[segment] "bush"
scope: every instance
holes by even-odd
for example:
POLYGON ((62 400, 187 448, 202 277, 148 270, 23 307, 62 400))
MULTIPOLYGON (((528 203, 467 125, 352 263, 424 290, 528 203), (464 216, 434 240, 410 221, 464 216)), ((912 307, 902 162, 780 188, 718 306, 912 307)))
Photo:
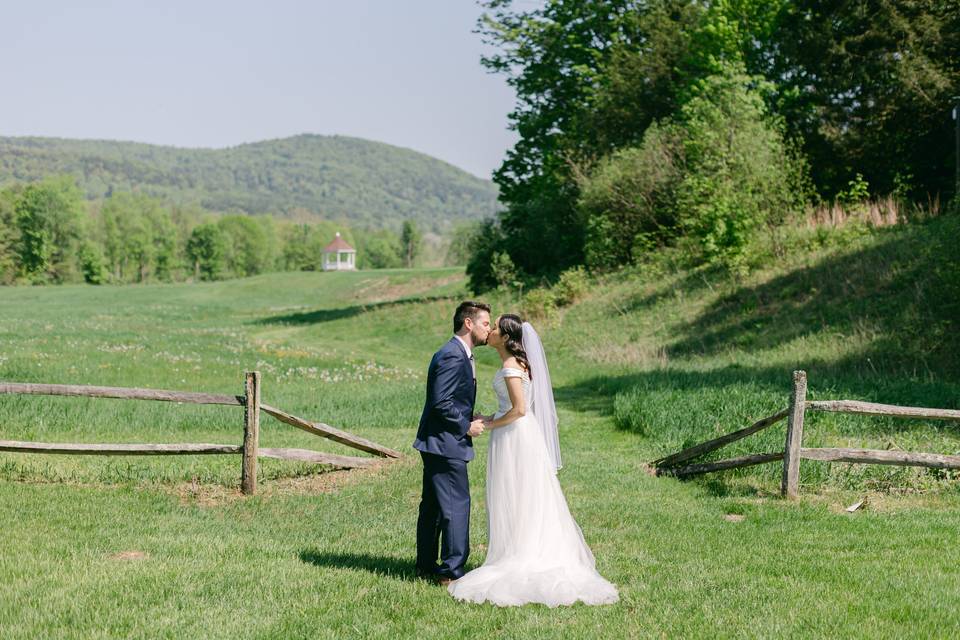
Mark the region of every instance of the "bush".
POLYGON ((741 65, 725 65, 723 73, 706 78, 696 85, 695 95, 681 110, 685 163, 685 173, 677 191, 677 213, 684 232, 697 239, 705 260, 738 271, 744 269, 751 246, 763 226, 780 221, 784 211, 796 208, 798 195, 793 190, 796 172, 791 166, 792 158, 782 138, 779 123, 769 117, 759 92, 751 86, 756 82, 746 75, 741 65))
POLYGON ((675 191, 681 177, 683 147, 673 125, 662 126, 655 123, 646 130, 639 147, 618 151, 600 164, 591 176, 580 182, 581 192, 578 206, 586 221, 585 257, 590 269, 607 269, 633 262, 646 252, 671 240, 676 231, 675 191))
POLYGON ((644 255, 668 244, 679 244, 694 251, 696 260, 720 264, 735 271, 745 270, 761 230, 773 230, 798 208, 809 191, 806 166, 799 152, 783 140, 780 123, 769 116, 755 80, 746 74, 742 64, 724 64, 721 73, 706 78, 695 85, 691 97, 674 119, 650 125, 638 147, 622 149, 600 163, 590 176, 580 181, 579 209, 586 222, 585 262, 591 269, 602 270, 640 261, 644 255))
POLYGON ((842 190, 837 193, 836 199, 840 204, 851 208, 862 204, 868 200, 870 196, 869 189, 869 184, 864 178, 862 174, 858 172, 853 179, 849 181, 846 190, 842 190))
POLYGON ((523 299, 522 306, 523 315, 530 320, 545 320, 554 316, 557 308, 557 303, 555 294, 548 288, 537 288, 526 293, 523 299))
POLYGON ((552 287, 544 287, 532 289, 524 296, 522 305, 524 314, 529 318, 536 319, 547 319, 553 316, 559 308, 573 304, 582 299, 589 290, 590 280, 586 270, 582 266, 570 269, 562 273, 558 282, 552 287))
POLYGON ((557 306, 567 306, 578 301, 585 295, 589 288, 590 283, 586 270, 582 267, 575 267, 562 273, 557 284, 553 288, 555 302, 557 306))

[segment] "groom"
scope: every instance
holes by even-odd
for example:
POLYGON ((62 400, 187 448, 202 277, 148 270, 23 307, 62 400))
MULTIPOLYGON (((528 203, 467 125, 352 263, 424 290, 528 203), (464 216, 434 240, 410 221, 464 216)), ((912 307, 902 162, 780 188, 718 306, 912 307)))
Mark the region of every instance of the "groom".
POLYGON ((471 439, 483 433, 482 421, 473 419, 476 394, 476 378, 473 348, 485 344, 490 330, 490 306, 485 304, 466 300, 457 307, 453 320, 454 336, 434 354, 429 367, 425 404, 413 446, 420 452, 423 462, 423 485, 416 535, 417 554, 416 569, 418 575, 436 579, 443 585, 462 576, 469 553, 469 529, 470 499, 467 464, 474 456, 471 439), (438 543, 440 560, 437 565, 438 543))

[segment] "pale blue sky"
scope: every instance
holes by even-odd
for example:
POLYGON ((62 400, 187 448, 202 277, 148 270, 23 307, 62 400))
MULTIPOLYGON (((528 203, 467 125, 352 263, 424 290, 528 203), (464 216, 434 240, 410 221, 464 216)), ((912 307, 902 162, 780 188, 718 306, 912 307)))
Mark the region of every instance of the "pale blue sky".
POLYGON ((0 0, 0 135, 28 135, 129 140, 189 147, 221 147, 303 133, 342 134, 382 141, 431 154, 487 178, 517 137, 507 129, 507 117, 515 98, 502 77, 489 75, 478 63, 484 48, 473 28, 481 10, 472 0, 202 0, 108 1, 0 0))

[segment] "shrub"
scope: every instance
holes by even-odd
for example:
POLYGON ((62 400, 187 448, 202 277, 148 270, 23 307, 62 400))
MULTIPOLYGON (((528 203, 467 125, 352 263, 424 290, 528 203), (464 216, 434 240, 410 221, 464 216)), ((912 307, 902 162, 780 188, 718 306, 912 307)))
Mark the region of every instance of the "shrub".
POLYGON ((798 195, 792 192, 794 172, 791 167, 791 157, 781 135, 779 124, 769 117, 759 92, 752 87, 754 80, 746 75, 741 65, 724 65, 723 73, 706 78, 696 85, 695 95, 681 110, 685 164, 685 173, 677 191, 677 207, 680 223, 686 233, 696 238, 706 261, 721 264, 736 271, 744 269, 749 250, 759 231, 775 216, 780 217, 783 211, 796 208, 798 195))
POLYGON ((683 147, 674 126, 654 123, 647 129, 639 146, 618 151, 601 163, 589 177, 581 181, 581 193, 578 206, 586 221, 585 260, 590 269, 608 269, 635 261, 644 253, 669 241, 675 233, 676 222, 675 191, 681 177, 683 147))
POLYGON ((581 266, 567 270, 562 273, 557 284, 553 288, 555 302, 557 306, 566 306, 574 303, 578 301, 585 295, 589 288, 589 278, 585 269, 581 266))
POLYGON ((522 304, 522 311, 524 316, 530 320, 544 320, 553 317, 556 311, 556 297, 552 290, 548 288, 539 288, 531 290, 525 294, 522 304))
POLYGON ((858 172, 853 179, 848 182, 848 186, 846 190, 842 190, 837 194, 836 199, 840 204, 848 207, 852 207, 863 203, 870 198, 869 188, 869 184, 864 178, 862 174, 858 172))
POLYGON ((602 270, 640 261, 648 253, 686 238, 694 241, 678 243, 695 252, 694 258, 740 271, 745 270, 761 229, 769 229, 774 246, 778 243, 775 231, 810 193, 807 166, 796 147, 784 142, 780 123, 769 116, 755 79, 746 74, 742 64, 722 64, 721 72, 697 82, 690 98, 674 119, 651 124, 638 147, 619 150, 603 161, 579 185, 582 193, 577 203, 586 224, 585 257, 590 269, 602 270))

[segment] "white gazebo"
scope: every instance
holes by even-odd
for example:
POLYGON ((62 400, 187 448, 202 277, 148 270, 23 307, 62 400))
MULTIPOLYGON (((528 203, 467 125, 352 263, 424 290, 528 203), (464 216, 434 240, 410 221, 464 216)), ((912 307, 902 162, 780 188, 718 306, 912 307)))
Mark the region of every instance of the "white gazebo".
POLYGON ((322 254, 322 267, 324 271, 337 270, 356 270, 356 250, 343 240, 339 232, 337 232, 334 240, 323 249, 322 254))

